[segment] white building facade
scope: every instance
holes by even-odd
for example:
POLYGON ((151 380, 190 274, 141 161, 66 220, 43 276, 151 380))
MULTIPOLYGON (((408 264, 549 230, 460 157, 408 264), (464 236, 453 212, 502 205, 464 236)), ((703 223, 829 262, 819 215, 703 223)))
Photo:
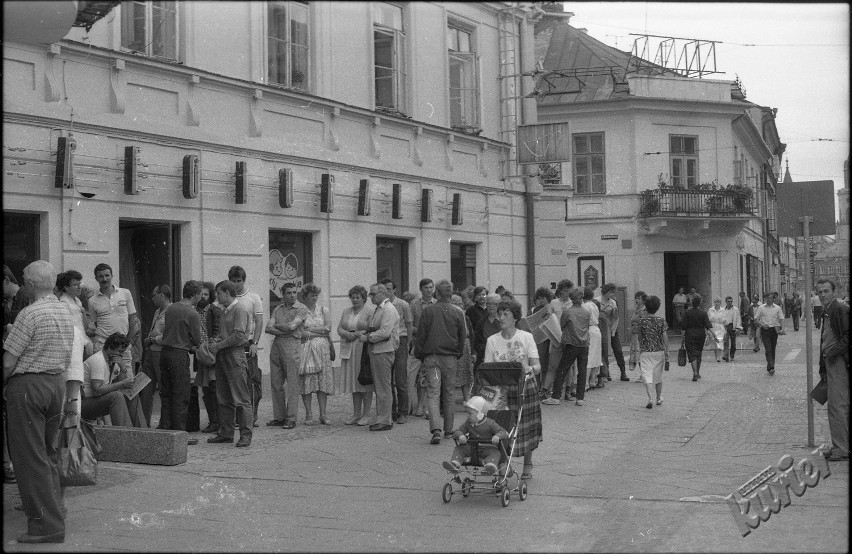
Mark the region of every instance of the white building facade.
POLYGON ((260 293, 268 309, 277 304, 283 282, 316 282, 323 290, 320 302, 330 307, 335 324, 346 305, 350 287, 390 276, 401 291, 415 290, 421 277, 453 279, 459 289, 469 284, 503 285, 524 299, 527 289, 525 188, 510 160, 514 124, 535 119, 535 102, 519 100, 525 58, 532 60, 531 5, 514 3, 254 2, 123 2, 87 31, 76 28, 51 45, 4 42, 4 171, 3 198, 7 261, 16 273, 33 258, 51 261, 59 270, 76 269, 93 285, 92 270, 101 261, 112 265, 119 284, 134 291, 145 331, 154 309, 148 294, 161 282, 178 287, 187 279, 222 281, 233 264, 246 268, 248 287, 260 293))

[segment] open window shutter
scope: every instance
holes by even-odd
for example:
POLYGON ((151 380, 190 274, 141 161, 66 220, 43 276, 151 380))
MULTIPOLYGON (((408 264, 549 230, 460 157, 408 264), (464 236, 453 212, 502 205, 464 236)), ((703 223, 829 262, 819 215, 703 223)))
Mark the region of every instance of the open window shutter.
POLYGON ((473 62, 474 78, 473 84, 474 90, 472 93, 472 100, 474 103, 472 110, 475 120, 470 123, 478 128, 482 128, 482 119, 480 96, 483 90, 482 86, 480 66, 481 68, 481 56, 477 54, 473 54, 472 57, 473 62))
POLYGON ((406 105, 407 97, 407 67, 406 62, 407 42, 407 38, 404 33, 397 31, 394 43, 395 52, 394 53, 394 58, 398 72, 395 85, 396 103, 396 109, 403 113, 408 113, 408 106, 406 105))

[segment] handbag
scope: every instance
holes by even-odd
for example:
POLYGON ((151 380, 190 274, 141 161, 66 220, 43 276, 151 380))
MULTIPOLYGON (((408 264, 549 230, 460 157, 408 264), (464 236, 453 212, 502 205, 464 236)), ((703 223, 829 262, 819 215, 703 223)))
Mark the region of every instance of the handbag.
POLYGON ((76 426, 67 424, 68 414, 62 416, 59 432, 57 436, 58 465, 60 485, 64 487, 71 486, 89 486, 97 484, 97 457, 101 451, 93 426, 78 416, 76 426))
POLYGON ((810 396, 816 401, 823 405, 827 402, 828 388, 827 380, 821 379, 814 389, 810 392, 810 396))
POLYGON ((202 343, 196 351, 196 358, 201 364, 206 366, 210 366, 214 365, 216 360, 215 356, 209 349, 209 345, 206 343, 202 343))
POLYGON ((329 334, 328 338, 330 354, 330 359, 331 361, 335 361, 336 357, 336 352, 334 344, 329 334))
POLYGON ((357 379, 362 386, 368 386, 373 384, 373 380, 369 356, 367 344, 365 343, 362 350, 360 370, 357 379))
POLYGON ((687 365, 687 353, 685 347, 685 342, 682 343, 678 352, 677 362, 679 366, 683 367, 687 365))

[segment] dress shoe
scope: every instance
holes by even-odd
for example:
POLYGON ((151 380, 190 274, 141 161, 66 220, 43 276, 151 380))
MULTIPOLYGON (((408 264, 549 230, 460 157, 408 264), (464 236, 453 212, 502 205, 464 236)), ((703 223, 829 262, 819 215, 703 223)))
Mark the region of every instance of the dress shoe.
POLYGON ((65 535, 64 531, 52 534, 46 535, 31 535, 27 533, 23 533, 17 537, 17 543, 64 543, 65 535))
POLYGON ((245 437, 241 437, 237 442, 235 446, 238 447, 246 447, 250 446, 251 442, 251 439, 245 437))
POLYGON ((228 438, 217 435, 215 436, 207 439, 207 443, 217 444, 218 443, 233 443, 233 438, 228 438))
POLYGON ((217 432, 219 428, 218 424, 212 423, 211 423, 200 432, 205 433, 213 433, 217 432))
POLYGON ((378 424, 371 425, 369 428, 370 431, 387 431, 392 429, 394 425, 390 424, 382 424, 376 423, 378 424))
POLYGON ((407 418, 406 415, 403 414, 398 417, 397 422, 399 424, 404 424, 407 422, 407 418))
POLYGON ((622 381, 628 382, 631 380, 626 375, 622 375, 620 379, 622 381))
POLYGON ((197 445, 199 442, 198 438, 190 437, 187 442, 188 445, 197 445))
POLYGON ((296 423, 294 420, 290 420, 288 419, 287 421, 286 419, 282 425, 283 430, 284 429, 293 429, 296 427, 296 423))
POLYGON ((268 426, 281 426, 284 424, 284 420, 280 420, 274 419, 269 421, 265 424, 268 426))

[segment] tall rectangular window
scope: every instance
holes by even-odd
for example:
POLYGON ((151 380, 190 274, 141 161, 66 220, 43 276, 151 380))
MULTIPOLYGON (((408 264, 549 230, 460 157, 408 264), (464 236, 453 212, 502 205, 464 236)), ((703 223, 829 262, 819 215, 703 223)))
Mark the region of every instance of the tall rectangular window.
POLYGON ((449 24, 447 31, 447 38, 449 77, 450 119, 451 127, 466 132, 480 132, 479 111, 478 70, 476 53, 472 50, 472 32, 449 24))
POLYGON ((572 134, 574 181, 576 194, 606 194, 604 133, 572 134))
POLYGON ((312 255, 312 235, 308 233, 299 233, 277 230, 269 230, 269 262, 270 314, 283 300, 282 286, 286 283, 293 283, 300 289, 304 284, 313 280, 312 270, 313 266, 312 255))
POLYGON ((392 279, 396 288, 396 295, 401 297, 402 293, 408 290, 409 285, 408 276, 408 241, 405 239, 398 239, 383 237, 377 237, 376 242, 377 266, 377 283, 386 278, 392 279))
POLYGON ((155 1, 126 1, 121 3, 121 17, 122 29, 121 46, 144 55, 172 60, 177 60, 178 44, 178 24, 177 1, 155 1))
POLYGON ((670 135, 670 173, 672 186, 685 188, 698 186, 698 137, 694 136, 670 135))
POLYGON ((467 243, 451 242, 451 258, 450 262, 451 268, 451 279, 455 290, 463 290, 469 285, 476 285, 476 244, 467 243))
POLYGON ((280 1, 267 3, 267 53, 268 83, 307 90, 309 85, 309 8, 305 3, 280 1))
POLYGON ((406 98, 405 82, 406 76, 405 51, 406 47, 402 7, 387 3, 374 3, 374 70, 375 104, 376 109, 394 113, 404 114, 406 110, 405 102, 406 98))

